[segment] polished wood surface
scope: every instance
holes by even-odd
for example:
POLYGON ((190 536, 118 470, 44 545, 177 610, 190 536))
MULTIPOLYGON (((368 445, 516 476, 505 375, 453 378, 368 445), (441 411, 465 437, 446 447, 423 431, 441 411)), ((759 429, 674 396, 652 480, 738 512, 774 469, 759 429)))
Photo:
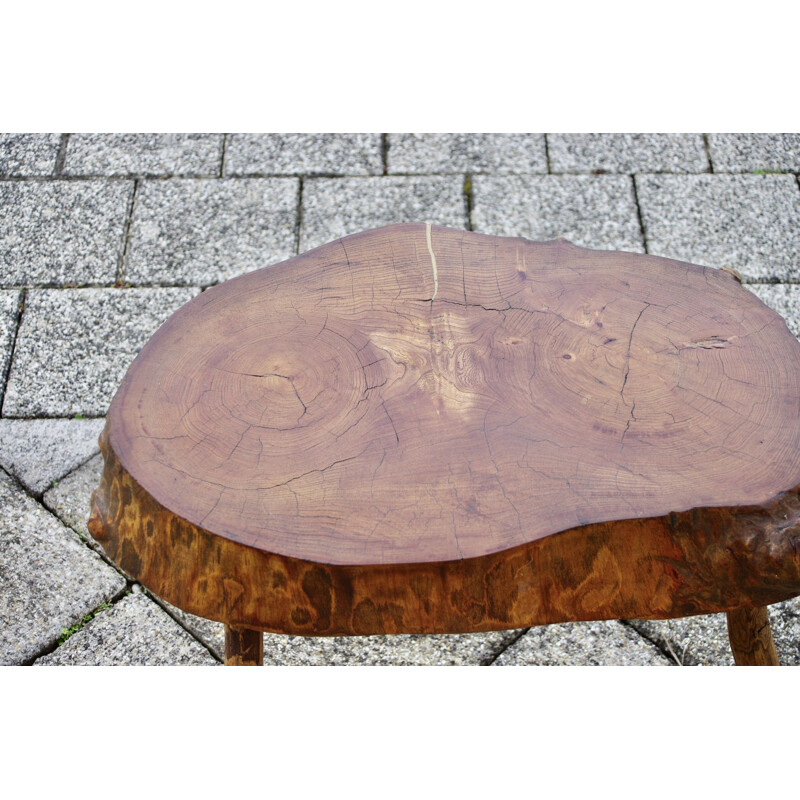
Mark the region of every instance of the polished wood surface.
POLYGON ((749 666, 779 666, 779 661, 769 623, 768 610, 762 606, 753 608, 745 608, 728 611, 727 618, 729 638, 736 665, 749 666))
POLYGON ((328 634, 482 630, 578 619, 680 616, 771 603, 800 593, 796 540, 800 462, 800 346, 781 320, 727 272, 645 255, 586 250, 562 240, 540 243, 410 223, 358 234, 205 291, 173 315, 137 356, 112 404, 102 442, 106 465, 89 527, 115 561, 159 595, 188 611, 241 626, 301 634, 328 634))
POLYGON ((236 628, 225 625, 225 666, 263 666, 263 634, 259 631, 236 628))

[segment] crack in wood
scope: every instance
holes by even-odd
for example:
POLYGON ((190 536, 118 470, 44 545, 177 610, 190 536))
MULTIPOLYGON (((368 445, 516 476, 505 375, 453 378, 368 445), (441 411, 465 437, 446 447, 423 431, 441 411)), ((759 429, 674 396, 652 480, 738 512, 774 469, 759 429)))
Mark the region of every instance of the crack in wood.
POLYGON ((438 274, 436 257, 433 248, 432 244, 431 223, 426 223, 426 238, 427 246, 430 256, 433 273, 434 291, 431 298, 431 302, 435 299, 438 292, 438 274))

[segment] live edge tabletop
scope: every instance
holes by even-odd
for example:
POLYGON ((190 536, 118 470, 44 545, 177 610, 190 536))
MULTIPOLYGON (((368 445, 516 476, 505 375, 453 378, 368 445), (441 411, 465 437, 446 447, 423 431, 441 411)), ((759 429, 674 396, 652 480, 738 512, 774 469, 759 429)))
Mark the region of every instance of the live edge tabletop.
POLYGON ((563 240, 540 242, 483 235, 423 224, 402 224, 349 236, 284 262, 207 289, 174 314, 137 355, 111 405, 101 441, 106 470, 94 498, 90 529, 116 564, 156 594, 189 612, 239 628, 305 635, 482 631, 574 620, 671 617, 760 607, 800 594, 800 346, 781 319, 727 272, 647 255, 583 249, 563 240))

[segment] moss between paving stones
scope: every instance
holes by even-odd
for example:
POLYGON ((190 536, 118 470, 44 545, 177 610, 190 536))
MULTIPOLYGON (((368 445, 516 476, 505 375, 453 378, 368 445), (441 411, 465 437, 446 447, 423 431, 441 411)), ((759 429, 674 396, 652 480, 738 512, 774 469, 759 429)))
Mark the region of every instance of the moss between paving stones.
POLYGON ((59 647, 51 653, 36 660, 35 665, 64 665, 157 666, 176 665, 215 666, 219 663, 204 648, 152 601, 142 593, 128 595, 108 610, 103 611, 72 635, 59 647))
POLYGON ((58 641, 58 646, 63 645, 69 638, 80 630, 98 614, 112 607, 109 603, 102 603, 98 608, 86 615, 78 622, 73 625, 69 628, 62 629, 62 633, 58 641))

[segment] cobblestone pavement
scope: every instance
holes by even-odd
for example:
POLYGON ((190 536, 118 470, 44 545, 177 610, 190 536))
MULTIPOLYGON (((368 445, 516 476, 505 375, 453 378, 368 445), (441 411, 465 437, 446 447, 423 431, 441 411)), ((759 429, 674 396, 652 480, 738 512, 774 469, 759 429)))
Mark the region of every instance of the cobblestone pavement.
MULTIPOLYGON (((87 533, 88 497, 100 478, 97 436, 111 398, 130 361, 157 327, 175 310, 206 287, 353 232, 395 222, 424 221, 488 233, 543 239, 562 235, 582 246, 646 252, 740 271, 748 288, 784 316, 794 335, 800 335, 800 134, 435 134, 148 135, 0 134, 0 664, 220 664, 223 644, 222 626, 178 611, 133 582, 106 560, 87 533)), ((265 664, 732 664, 723 618, 713 615, 669 622, 619 621, 568 624, 487 634, 311 639, 265 635, 265 664)), ((783 664, 800 664, 800 600, 770 607, 775 637, 783 664)))

